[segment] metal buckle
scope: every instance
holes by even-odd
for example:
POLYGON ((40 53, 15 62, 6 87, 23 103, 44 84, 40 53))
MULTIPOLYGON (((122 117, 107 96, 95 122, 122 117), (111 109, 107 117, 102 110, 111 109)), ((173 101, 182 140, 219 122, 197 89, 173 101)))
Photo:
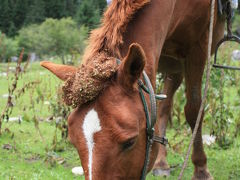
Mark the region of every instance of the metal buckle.
POLYGON ((227 69, 236 70, 240 70, 240 67, 230 66, 221 65, 217 64, 217 55, 219 47, 225 42, 229 41, 236 42, 240 44, 240 38, 234 35, 229 35, 231 36, 226 36, 221 40, 219 42, 216 47, 214 59, 214 62, 213 67, 218 68, 227 69))
POLYGON ((153 128, 148 128, 147 126, 147 136, 149 140, 152 140, 153 139, 155 130, 153 126, 153 128))
MULTIPOLYGON (((149 94, 149 90, 148 89, 144 84, 140 78, 138 81, 138 85, 147 93, 149 94)), ((163 100, 167 98, 167 95, 163 94, 155 94, 156 101, 157 100, 163 100)))

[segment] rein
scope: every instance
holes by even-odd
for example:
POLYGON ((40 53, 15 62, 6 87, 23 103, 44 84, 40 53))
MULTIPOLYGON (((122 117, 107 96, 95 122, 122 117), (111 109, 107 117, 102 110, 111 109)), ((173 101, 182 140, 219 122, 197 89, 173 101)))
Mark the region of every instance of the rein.
MULTIPOLYGON (((205 103, 207 98, 207 94, 209 86, 210 77, 211 69, 211 50, 212 46, 213 28, 214 21, 215 5, 215 0, 211 0, 210 21, 209 27, 208 52, 208 56, 206 74, 206 80, 204 89, 204 93, 202 99, 201 105, 199 111, 195 125, 192 135, 191 141, 190 142, 188 148, 181 171, 178 177, 178 180, 181 180, 183 176, 184 171, 187 165, 190 153, 200 124, 202 114, 204 110, 205 103)), ((220 45, 225 42, 230 40, 231 41, 235 41, 239 43, 240 41, 238 37, 232 35, 231 26, 231 21, 233 13, 233 8, 236 8, 238 4, 236 0, 226 0, 227 6, 223 6, 222 1, 223 0, 218 0, 218 10, 221 16, 227 9, 226 15, 227 13, 227 22, 228 34, 226 40, 224 37, 217 45, 217 47, 215 52, 214 63, 213 67, 217 68, 232 69, 238 70, 237 68, 233 67, 217 65, 216 63, 217 59, 217 52, 220 45)))
MULTIPOLYGON (((146 119, 146 131, 147 139, 146 148, 145 159, 141 177, 141 180, 145 180, 147 174, 147 170, 149 165, 151 149, 154 142, 159 143, 165 146, 168 144, 168 140, 164 137, 160 137, 154 134, 155 130, 154 127, 156 123, 157 119, 157 108, 156 99, 158 100, 162 100, 167 98, 167 96, 163 94, 157 95, 155 94, 150 80, 148 76, 144 70, 143 73, 143 79, 146 85, 144 85, 143 81, 140 79, 138 79, 138 86, 139 92, 143 105, 145 113, 146 119), (146 99, 144 95, 145 91, 148 95, 149 93, 150 103, 150 112, 149 110, 146 99)), ((121 62, 118 58, 117 60, 117 64, 120 64, 121 62)))

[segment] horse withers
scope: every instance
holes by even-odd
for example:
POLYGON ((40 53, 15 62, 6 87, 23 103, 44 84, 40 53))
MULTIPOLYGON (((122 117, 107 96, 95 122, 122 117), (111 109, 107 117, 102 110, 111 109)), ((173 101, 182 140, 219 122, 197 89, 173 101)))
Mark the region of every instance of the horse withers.
MULTIPOLYGON (((195 128, 195 123, 201 102, 201 89, 202 77, 207 54, 208 32, 210 17, 210 0, 164 0, 113 0, 105 12, 101 26, 91 33, 88 47, 84 53, 83 62, 78 68, 64 65, 58 65, 48 62, 42 62, 41 65, 48 69, 65 82, 63 86, 63 97, 66 103, 75 108, 68 119, 69 138, 78 151, 84 171, 86 179, 140 179, 144 164, 146 148, 146 117, 137 84, 138 79, 142 77, 143 69, 147 73, 154 88, 155 87, 156 73, 160 72, 165 74, 164 92, 168 98, 159 103, 157 124, 155 126, 155 134, 164 137, 166 130, 167 122, 170 118, 174 94, 185 77, 187 102, 185 108, 186 119, 191 128, 195 128), (120 59, 122 64, 118 65, 116 59, 120 59)), ((207 167, 207 159, 203 149, 202 137, 200 125, 193 147, 192 159, 195 169, 192 179, 212 179, 207 167)), ((169 174, 170 169, 166 159, 166 147, 153 142, 148 171, 152 169, 155 175, 169 174)), ((214 26, 213 51, 217 42, 223 37, 224 29, 224 15, 219 17, 216 12, 214 26)), ((148 95, 144 94, 149 105, 150 103, 148 95)))

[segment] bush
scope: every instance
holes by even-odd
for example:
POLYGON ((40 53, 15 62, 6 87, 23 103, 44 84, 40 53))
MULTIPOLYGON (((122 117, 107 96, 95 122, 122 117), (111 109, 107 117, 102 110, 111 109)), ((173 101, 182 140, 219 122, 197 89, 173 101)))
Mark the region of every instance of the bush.
POLYGON ((84 27, 78 28, 77 24, 70 18, 64 18, 59 20, 48 18, 46 21, 39 25, 32 25, 24 28, 19 31, 19 45, 25 48, 27 52, 34 52, 41 57, 41 56, 46 55, 52 55, 52 56, 56 55, 62 58, 63 63, 65 63, 65 55, 71 54, 73 51, 76 52, 81 53, 85 46, 85 40, 87 36, 87 29, 84 27))
POLYGON ((18 48, 19 50, 18 43, 17 41, 7 37, 6 35, 0 32, 0 62, 7 62, 12 56, 16 56, 18 53, 18 48))

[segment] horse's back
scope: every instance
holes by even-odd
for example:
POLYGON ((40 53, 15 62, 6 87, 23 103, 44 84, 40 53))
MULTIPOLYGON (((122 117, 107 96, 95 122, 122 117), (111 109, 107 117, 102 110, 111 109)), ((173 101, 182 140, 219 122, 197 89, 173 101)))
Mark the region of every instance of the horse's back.
MULTIPOLYGON (((169 27, 168 34, 163 47, 159 64, 160 70, 159 68, 159 72, 163 70, 168 72, 173 73, 179 72, 183 70, 183 64, 191 50, 196 44, 202 46, 203 50, 207 45, 208 37, 207 39, 210 19, 210 0, 194 0, 196 1, 188 0, 178 0, 176 3, 171 22, 169 27)), ((213 45, 212 52, 214 52, 215 47, 217 43, 223 37, 224 33, 224 26, 225 22, 223 17, 218 16, 217 11, 217 7, 216 5, 215 15, 215 19, 213 37, 213 45)))

